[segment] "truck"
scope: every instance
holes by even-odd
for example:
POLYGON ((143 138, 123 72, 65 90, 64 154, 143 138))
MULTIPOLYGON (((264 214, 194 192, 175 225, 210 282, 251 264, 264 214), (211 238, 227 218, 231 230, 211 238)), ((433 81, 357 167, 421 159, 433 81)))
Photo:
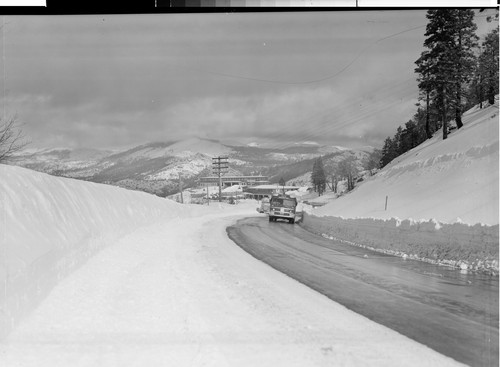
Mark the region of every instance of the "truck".
POLYGON ((256 208, 259 213, 269 213, 270 205, 270 200, 268 197, 264 197, 261 201, 261 205, 260 206, 256 208))
POLYGON ((279 219, 284 219, 288 220, 291 224, 295 224, 295 216, 297 204, 297 199, 286 195, 273 195, 270 200, 269 218, 269 222, 276 221, 279 219))

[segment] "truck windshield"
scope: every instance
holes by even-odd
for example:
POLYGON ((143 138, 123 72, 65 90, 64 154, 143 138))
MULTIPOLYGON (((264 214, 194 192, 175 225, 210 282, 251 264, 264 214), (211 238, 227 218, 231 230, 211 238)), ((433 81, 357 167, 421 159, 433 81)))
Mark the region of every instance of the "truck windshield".
POLYGON ((293 200, 277 198, 276 199, 272 199, 272 200, 271 204, 274 206, 278 206, 288 208, 295 208, 295 201, 293 200))

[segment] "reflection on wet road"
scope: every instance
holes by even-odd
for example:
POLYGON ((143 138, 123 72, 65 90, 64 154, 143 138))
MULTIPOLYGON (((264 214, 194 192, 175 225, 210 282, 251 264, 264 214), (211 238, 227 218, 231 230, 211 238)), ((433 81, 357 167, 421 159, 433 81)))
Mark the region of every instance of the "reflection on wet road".
POLYGON ((281 222, 268 222, 267 217, 242 219, 235 225, 227 229, 230 238, 246 251, 255 257, 350 309, 459 361, 474 366, 499 366, 499 307, 498 278, 480 274, 464 273, 458 270, 378 253, 326 239, 308 232, 299 226, 281 222))

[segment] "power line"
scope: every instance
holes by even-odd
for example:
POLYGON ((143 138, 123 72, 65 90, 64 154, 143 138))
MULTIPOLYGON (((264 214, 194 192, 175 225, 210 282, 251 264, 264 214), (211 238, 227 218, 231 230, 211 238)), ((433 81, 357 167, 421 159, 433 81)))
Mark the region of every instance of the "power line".
POLYGON ((332 79, 343 73, 346 70, 353 64, 362 56, 364 52, 378 43, 387 39, 392 38, 405 33, 418 29, 426 27, 426 25, 414 27, 380 38, 368 45, 359 52, 352 60, 348 62, 345 66, 335 73, 321 78, 311 80, 303 81, 298 81, 294 82, 288 81, 273 80, 233 74, 218 72, 210 70, 194 68, 189 69, 209 74, 214 75, 222 76, 230 78, 261 82, 277 84, 290 85, 299 85, 312 84, 321 82, 332 79))
MULTIPOLYGON (((408 82, 414 78, 406 78, 404 80, 389 84, 386 85, 377 89, 376 96, 379 100, 392 97, 391 94, 396 94, 400 95, 400 92, 395 92, 396 88, 400 87, 408 82), (389 91, 389 94, 385 93, 389 91)), ((356 99, 352 99, 347 103, 335 103, 333 100, 333 104, 329 104, 329 107, 319 114, 325 116, 338 109, 342 108, 342 110, 349 110, 352 108, 356 108, 360 103, 364 101, 363 95, 356 99)), ((303 118, 291 124, 296 124, 297 122, 301 122, 305 119, 309 119, 319 115, 314 113, 313 115, 303 118)), ((280 106, 269 113, 258 116, 261 118, 272 113, 280 108, 280 106)), ((370 106, 365 104, 363 108, 370 106)))
MULTIPOLYGON (((375 115, 399 104, 401 100, 395 100, 388 103, 383 101, 388 97, 383 98, 385 93, 389 95, 393 94, 402 95, 410 91, 414 87, 404 85, 411 77, 393 85, 388 85, 383 88, 387 91, 377 95, 379 102, 383 102, 376 111, 371 107, 376 103, 368 104, 364 104, 362 108, 358 108, 360 99, 351 101, 351 103, 334 105, 322 113, 297 120, 289 125, 293 127, 302 124, 314 125, 315 123, 325 119, 341 107, 345 111, 351 111, 356 108, 355 113, 344 120, 343 118, 341 123, 333 123, 329 124, 325 127, 321 126, 317 126, 309 129, 307 134, 301 137, 301 141, 315 139, 319 136, 328 136, 336 130, 341 129, 349 125, 364 121, 371 116, 375 115)), ((279 149, 290 146, 298 141, 283 143, 275 148, 279 149)), ((340 116, 336 118, 341 119, 340 116)))
MULTIPOLYGON (((233 74, 218 72, 210 70, 205 70, 194 68, 190 69, 195 70, 209 74, 238 79, 276 84, 291 85, 301 85, 317 83, 332 79, 343 73, 346 70, 354 63, 358 60, 365 51, 378 43, 398 36, 402 34, 427 27, 427 24, 425 24, 400 31, 378 39, 364 48, 350 61, 341 69, 337 72, 331 75, 316 79, 304 81, 298 81, 294 82, 288 81, 273 80, 233 74)), ((485 15, 478 15, 474 18, 483 18, 491 16, 487 14, 485 15)))
MULTIPOLYGON (((315 113, 306 117, 293 120, 289 123, 289 127, 292 128, 302 123, 312 124, 326 118, 337 110, 348 111, 355 109, 359 112, 371 107, 375 103, 369 104, 364 103, 361 109, 358 107, 361 102, 366 102, 362 95, 356 99, 351 99, 348 103, 340 102, 335 103, 332 99, 332 104, 327 105, 330 106, 321 112, 315 113)), ((385 98, 391 98, 393 94, 401 95, 397 88, 398 88, 413 79, 412 77, 397 82, 388 84, 379 88, 375 96, 379 101, 385 98)), ((283 106, 279 106, 266 113, 258 114, 255 120, 258 121, 263 121, 264 119, 272 121, 271 115, 277 112, 281 112, 283 106)), ((346 112, 340 114, 339 119, 346 112)))
MULTIPOLYGON (((326 129, 322 129, 321 131, 315 130, 310 131, 305 135, 301 136, 301 141, 313 140, 318 138, 318 136, 328 136, 336 130, 340 130, 350 125, 356 124, 365 120, 382 112, 393 108, 401 102, 398 101, 394 101, 381 108, 374 112, 372 111, 368 111, 361 115, 355 116, 349 119, 345 120, 341 123, 333 123, 329 125, 326 129)), ((295 142, 287 142, 275 148, 282 149, 293 145, 295 142)))

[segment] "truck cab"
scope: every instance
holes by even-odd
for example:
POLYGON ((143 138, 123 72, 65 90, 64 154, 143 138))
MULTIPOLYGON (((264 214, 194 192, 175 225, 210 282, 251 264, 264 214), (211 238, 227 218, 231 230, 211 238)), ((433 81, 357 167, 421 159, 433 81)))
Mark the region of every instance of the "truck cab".
POLYGON ((295 216, 297 204, 297 199, 290 197, 286 195, 275 195, 277 196, 272 196, 270 200, 269 219, 270 222, 275 221, 280 218, 288 220, 290 223, 295 224, 295 216))

